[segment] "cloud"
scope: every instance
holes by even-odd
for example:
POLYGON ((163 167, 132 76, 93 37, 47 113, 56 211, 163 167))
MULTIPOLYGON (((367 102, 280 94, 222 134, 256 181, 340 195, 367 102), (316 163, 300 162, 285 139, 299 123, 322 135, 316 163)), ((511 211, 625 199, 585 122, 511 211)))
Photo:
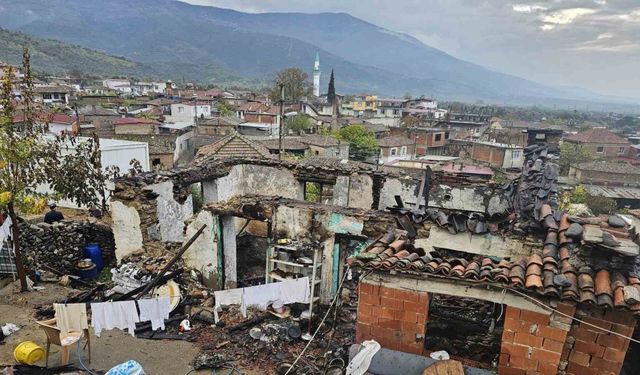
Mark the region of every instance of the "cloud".
POLYGON ((381 0, 182 0, 191 3, 216 6, 251 12, 344 12, 390 30, 412 35, 427 44, 460 58, 504 72, 551 84, 580 86, 612 94, 640 96, 640 76, 637 72, 637 63, 640 59, 640 53, 636 41, 640 41, 640 0, 484 0, 480 1, 458 0, 398 0, 392 2, 381 0))

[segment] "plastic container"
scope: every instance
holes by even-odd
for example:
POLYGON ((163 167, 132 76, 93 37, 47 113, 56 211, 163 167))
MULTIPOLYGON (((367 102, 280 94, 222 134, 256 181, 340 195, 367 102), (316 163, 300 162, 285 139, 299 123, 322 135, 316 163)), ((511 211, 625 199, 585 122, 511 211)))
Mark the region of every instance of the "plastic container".
POLYGON ((44 349, 39 346, 35 343, 31 341, 26 341, 21 343, 15 348, 14 353, 14 357, 18 363, 29 365, 33 365, 39 361, 43 358, 45 354, 44 349))
POLYGON ((96 265, 92 262, 88 260, 84 260, 77 263, 78 275, 83 279, 94 279, 98 277, 98 269, 96 265))
POLYGON ((84 250, 84 254, 85 258, 89 258, 95 264, 97 268, 97 272, 100 272, 104 266, 102 258, 101 249, 99 245, 95 243, 90 243, 85 246, 84 250))

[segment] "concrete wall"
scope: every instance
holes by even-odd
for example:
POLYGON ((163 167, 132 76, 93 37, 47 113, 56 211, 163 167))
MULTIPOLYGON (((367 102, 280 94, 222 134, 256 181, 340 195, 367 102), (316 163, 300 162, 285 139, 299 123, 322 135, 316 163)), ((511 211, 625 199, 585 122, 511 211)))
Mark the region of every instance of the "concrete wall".
POLYGON ((302 198, 302 192, 300 184, 291 171, 272 167, 252 165, 247 164, 245 165, 236 165, 231 168, 229 174, 214 180, 203 181, 204 203, 208 203, 226 200, 236 195, 255 194, 281 196, 288 198, 298 199, 302 198))
POLYGON ((453 187, 445 185, 440 185, 430 192, 429 203, 430 207, 436 207, 446 209, 480 212, 486 213, 490 215, 507 212, 509 206, 508 200, 501 189, 493 189, 486 187, 478 186, 453 187))
POLYGON ((217 216, 212 215, 209 211, 200 211, 195 218, 187 225, 185 241, 192 237, 198 229, 205 225, 206 227, 201 235, 193 243, 183 256, 184 261, 186 266, 197 270, 202 273, 204 285, 213 288, 218 288, 218 259, 217 216))
POLYGON ((169 181, 149 186, 149 189, 159 195, 156 199, 160 234, 160 240, 167 242, 182 242, 184 238, 183 231, 185 221, 193 215, 193 206, 192 197, 188 196, 184 203, 180 203, 175 200, 173 196, 173 183, 169 181))
POLYGON ((112 217, 112 226, 116 248, 115 253, 117 261, 120 262, 123 258, 137 250, 142 249, 143 243, 143 238, 140 223, 140 217, 136 208, 127 206, 120 201, 112 200, 110 206, 112 217))

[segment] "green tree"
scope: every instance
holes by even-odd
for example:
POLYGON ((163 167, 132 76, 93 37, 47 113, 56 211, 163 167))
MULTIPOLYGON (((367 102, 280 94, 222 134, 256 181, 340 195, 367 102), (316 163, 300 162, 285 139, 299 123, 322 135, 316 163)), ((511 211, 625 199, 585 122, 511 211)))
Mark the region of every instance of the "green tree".
POLYGON ((593 160, 592 156, 587 149, 581 146, 566 142, 562 142, 564 143, 560 147, 560 160, 559 158, 560 174, 563 175, 567 175, 571 166, 593 160))
POLYGON ((332 104, 335 102, 336 98, 335 86, 334 77, 334 72, 332 68, 329 84, 328 87, 327 99, 328 103, 332 104))
POLYGON ((41 212, 46 206, 46 199, 50 196, 37 189, 42 186, 50 186, 57 197, 70 199, 80 205, 98 202, 100 194, 104 194, 104 180, 96 182, 96 178, 103 179, 97 142, 86 142, 76 145, 74 152, 63 155, 63 151, 68 148, 69 142, 74 143, 76 139, 65 136, 54 137, 48 134, 48 124, 42 121, 36 112, 29 52, 25 49, 23 55, 23 77, 20 82, 22 97, 22 120, 14 124, 14 117, 18 114, 14 106, 12 84, 16 74, 11 66, 4 66, 0 89, 0 177, 0 206, 8 211, 12 221, 12 237, 15 253, 15 260, 22 291, 27 291, 26 273, 22 260, 20 234, 17 217, 17 211, 34 213, 41 212))
POLYGON ((220 116, 225 117, 232 116, 233 114, 233 109, 226 101, 222 100, 217 104, 217 108, 220 114, 220 116))
POLYGON ((274 85, 270 91, 270 97, 273 102, 277 102, 281 100, 281 85, 284 86, 284 101, 297 101, 311 94, 312 90, 308 82, 308 74, 299 68, 288 68, 278 72, 274 85))
POLYGON ((406 100, 411 100, 412 98, 412 96, 410 92, 406 92, 403 97, 406 100))
POLYGON ((338 138, 347 142, 350 144, 350 156, 355 160, 364 160, 376 154, 378 151, 379 146, 373 132, 362 125, 350 125, 343 128, 338 132, 338 138))
POLYGON ((308 130, 311 127, 312 123, 310 116, 303 114, 299 114, 288 118, 287 118, 285 123, 287 128, 296 132, 300 132, 308 130))

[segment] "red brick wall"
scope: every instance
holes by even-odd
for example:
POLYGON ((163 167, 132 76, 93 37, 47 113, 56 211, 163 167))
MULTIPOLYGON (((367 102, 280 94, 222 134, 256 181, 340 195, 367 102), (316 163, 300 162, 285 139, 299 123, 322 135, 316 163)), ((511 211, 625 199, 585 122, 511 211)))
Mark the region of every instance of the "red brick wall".
POLYGON ((502 166, 504 159, 504 149, 493 147, 486 145, 478 144, 474 144, 472 148, 470 157, 475 160, 484 161, 489 163, 493 165, 502 166))
MULTIPOLYGON (((622 337, 608 333, 584 323, 575 321, 571 327, 562 356, 563 362, 566 362, 566 375, 619 375, 630 341, 622 337)), ((631 313, 618 310, 609 310, 605 312, 594 310, 581 310, 576 314, 577 318, 598 327, 618 333, 628 337, 632 336, 635 328, 635 320, 631 313)))
POLYGON ((388 349, 417 354, 422 354, 424 350, 424 341, 428 311, 428 294, 424 292, 418 292, 386 287, 364 281, 359 284, 359 292, 356 332, 356 341, 360 343, 366 340, 375 340, 383 347, 388 349))
MULTIPOLYGON (((558 314, 547 315, 507 306, 505 314, 501 351, 499 362, 498 375, 553 375, 557 374, 567 335, 571 325, 571 319, 558 314)), ((564 304, 557 304, 556 309, 573 317, 575 306, 564 304)))

